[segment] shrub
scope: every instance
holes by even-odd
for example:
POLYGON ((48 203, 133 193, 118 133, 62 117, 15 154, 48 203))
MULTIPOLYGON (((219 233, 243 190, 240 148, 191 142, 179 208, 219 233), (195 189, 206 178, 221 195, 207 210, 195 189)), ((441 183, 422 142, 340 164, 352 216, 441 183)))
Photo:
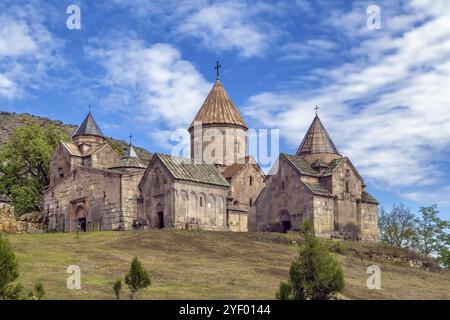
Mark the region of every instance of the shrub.
POLYGON ((133 300, 135 294, 141 289, 148 287, 152 283, 148 274, 144 269, 137 257, 132 260, 129 271, 125 277, 125 282, 130 290, 130 299, 133 300))

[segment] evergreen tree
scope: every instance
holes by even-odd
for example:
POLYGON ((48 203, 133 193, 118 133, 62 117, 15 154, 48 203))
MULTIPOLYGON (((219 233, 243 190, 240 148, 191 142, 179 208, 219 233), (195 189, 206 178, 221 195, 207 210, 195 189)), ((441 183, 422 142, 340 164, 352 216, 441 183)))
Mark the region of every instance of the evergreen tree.
POLYGON ((136 256, 132 261, 129 271, 125 277, 125 282, 130 290, 130 299, 133 300, 135 294, 141 289, 148 287, 151 283, 150 277, 136 256))
POLYGON ((0 234, 0 299, 9 299, 12 297, 18 297, 22 287, 14 286, 11 284, 17 279, 19 275, 18 270, 18 261, 14 253, 8 240, 3 238, 0 234))
POLYGON ((342 291, 344 286, 344 280, 342 268, 336 259, 332 256, 327 247, 321 240, 316 237, 313 229, 313 225, 310 221, 306 221, 301 227, 301 235, 305 238, 305 242, 300 248, 298 257, 292 264, 290 268, 290 277, 288 282, 282 282, 276 296, 277 299, 290 300, 326 300, 335 298, 336 294, 342 291))
POLYGON ((122 287, 122 281, 123 280, 119 279, 113 284, 113 289, 116 296, 116 299, 119 300, 120 300, 120 295, 122 287))

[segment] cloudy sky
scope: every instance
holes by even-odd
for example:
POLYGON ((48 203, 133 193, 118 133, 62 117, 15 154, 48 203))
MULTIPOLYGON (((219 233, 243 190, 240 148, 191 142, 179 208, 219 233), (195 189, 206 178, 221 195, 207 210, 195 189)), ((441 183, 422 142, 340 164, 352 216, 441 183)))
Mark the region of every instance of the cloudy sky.
POLYGON ((178 136, 183 135, 215 80, 214 61, 222 61, 221 80, 251 128, 280 130, 280 151, 294 153, 314 116, 314 105, 320 105, 319 114, 342 154, 349 156, 365 178, 369 191, 388 208, 395 202, 402 202, 414 208, 437 203, 444 216, 450 217, 450 0, 375 1, 308 1, 304 0, 266 1, 159 0, 109 1, 0 1, 0 110, 31 113, 74 124, 82 122, 91 103, 95 117, 106 134, 125 141, 132 131, 135 144, 156 152, 170 152, 178 136), (66 21, 70 15, 66 11, 71 4, 81 8, 81 29, 67 29, 66 21), (375 23, 369 6, 376 4, 380 9, 381 29, 373 28, 375 23))

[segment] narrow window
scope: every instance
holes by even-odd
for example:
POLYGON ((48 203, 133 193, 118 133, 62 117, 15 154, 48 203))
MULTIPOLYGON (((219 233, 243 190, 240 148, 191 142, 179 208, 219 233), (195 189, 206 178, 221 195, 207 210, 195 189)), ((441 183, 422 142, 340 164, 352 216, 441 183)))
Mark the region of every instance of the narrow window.
POLYGON ((203 205, 203 199, 204 198, 200 197, 200 207, 204 206, 203 205))
POLYGON ((346 181, 346 186, 345 184, 346 190, 347 194, 349 191, 349 183, 350 182, 346 181))
POLYGON ((249 183, 251 187, 253 183, 253 178, 251 175, 249 178, 249 183))
POLYGON ((249 206, 252 207, 253 207, 253 200, 251 197, 249 200, 249 206))
POLYGON ((282 191, 286 190, 285 189, 285 184, 283 180, 282 182, 282 191))

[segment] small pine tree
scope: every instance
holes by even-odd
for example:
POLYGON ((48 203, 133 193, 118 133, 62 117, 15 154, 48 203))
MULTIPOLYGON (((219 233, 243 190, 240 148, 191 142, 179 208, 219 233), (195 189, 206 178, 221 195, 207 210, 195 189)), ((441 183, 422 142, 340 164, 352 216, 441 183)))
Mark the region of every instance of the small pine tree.
POLYGON ((141 289, 148 287, 152 283, 148 274, 144 269, 137 257, 132 260, 129 272, 125 275, 125 282, 130 290, 130 299, 133 300, 135 293, 141 289))
POLYGON ((312 223, 307 221, 300 227, 301 235, 306 239, 299 251, 299 256, 292 264, 290 270, 290 278, 288 282, 282 282, 276 296, 277 299, 288 300, 327 300, 335 298, 336 294, 342 290, 344 286, 344 279, 342 269, 337 260, 332 256, 323 242, 315 236, 312 223))
POLYGON ((19 277, 18 268, 18 261, 14 253, 8 240, 3 238, 0 234, 0 299, 9 299, 13 296, 17 296, 21 290, 19 286, 12 287, 11 283, 15 281, 19 277))
POLYGON ((45 291, 42 283, 41 282, 37 282, 35 285, 34 290, 34 296, 35 296, 37 300, 43 300, 45 297, 45 291))
POLYGON ((116 296, 116 299, 119 300, 120 300, 120 295, 122 287, 122 281, 123 280, 119 279, 113 284, 113 289, 116 296))

